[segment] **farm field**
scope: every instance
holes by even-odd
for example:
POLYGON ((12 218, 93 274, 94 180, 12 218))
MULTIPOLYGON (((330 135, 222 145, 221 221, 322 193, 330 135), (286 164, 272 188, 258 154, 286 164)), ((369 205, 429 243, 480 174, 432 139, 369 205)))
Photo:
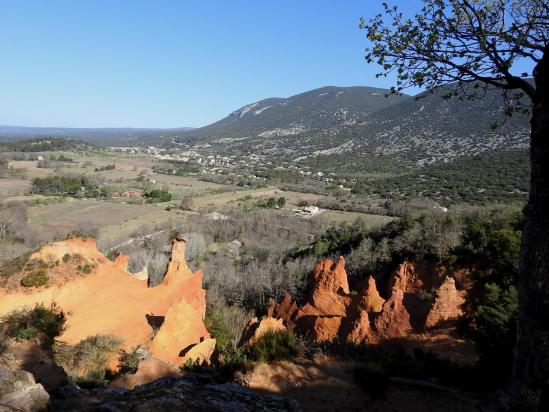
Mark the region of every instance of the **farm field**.
POLYGON ((56 236, 69 232, 78 226, 101 227, 101 235, 112 237, 127 236, 145 224, 152 226, 178 216, 176 212, 169 212, 161 205, 139 205, 86 199, 82 200, 70 199, 63 203, 35 206, 29 209, 29 221, 42 229, 49 235, 56 236))
POLYGON ((2 196, 2 199, 6 199, 7 197, 19 195, 26 193, 30 190, 31 182, 27 180, 19 178, 0 178, 0 196, 2 196))
POLYGON ((379 215, 355 212, 324 210, 320 214, 313 217, 313 219, 329 224, 333 223, 337 224, 344 223, 354 223, 357 219, 361 219, 365 224, 368 229, 374 229, 390 222, 395 219, 394 217, 379 215))

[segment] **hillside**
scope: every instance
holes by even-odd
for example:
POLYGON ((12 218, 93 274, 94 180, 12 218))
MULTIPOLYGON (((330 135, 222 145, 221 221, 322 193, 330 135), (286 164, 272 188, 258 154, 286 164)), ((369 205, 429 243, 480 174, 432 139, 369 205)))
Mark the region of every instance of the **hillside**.
POLYGON ((503 114, 503 98, 497 90, 490 90, 479 100, 444 99, 447 90, 439 90, 432 93, 423 93, 413 98, 406 96, 385 96, 387 90, 364 87, 341 88, 326 87, 284 99, 268 99, 242 107, 224 119, 205 127, 181 134, 177 138, 164 134, 166 146, 194 148, 214 154, 242 156, 257 155, 268 161, 287 162, 309 166, 328 172, 341 172, 350 173, 373 171, 371 165, 388 162, 396 166, 396 170, 404 165, 417 166, 500 150, 518 150, 528 148, 528 115, 522 114, 506 119, 503 114))
POLYGON ((365 120, 369 114, 392 105, 409 99, 409 96, 386 96, 390 90, 371 87, 338 87, 328 86, 285 98, 270 98, 246 105, 231 113, 225 118, 207 126, 189 132, 175 140, 180 142, 212 140, 221 139, 222 142, 230 142, 226 139, 258 138, 265 139, 299 135, 316 130, 321 130, 340 125, 351 125, 359 123, 365 120))

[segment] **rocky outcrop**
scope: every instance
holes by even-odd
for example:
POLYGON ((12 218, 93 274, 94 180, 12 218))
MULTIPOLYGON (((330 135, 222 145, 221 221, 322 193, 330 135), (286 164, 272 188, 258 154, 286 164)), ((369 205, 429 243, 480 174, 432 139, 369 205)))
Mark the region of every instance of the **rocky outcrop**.
POLYGON ((240 411, 244 412, 261 411, 299 411, 300 407, 296 402, 254 391, 232 383, 218 384, 211 377, 200 375, 189 375, 180 378, 166 377, 147 384, 138 386, 131 390, 120 388, 116 388, 106 391, 80 391, 70 396, 54 400, 54 410, 67 411, 79 410, 86 411, 135 411, 146 412, 169 411, 240 411))
POLYGON ((185 261, 185 242, 181 239, 173 241, 172 258, 165 278, 160 285, 149 289, 146 281, 139 280, 123 269, 125 257, 112 262, 98 251, 94 239, 70 239, 46 246, 34 255, 46 261, 62 261, 64 254, 77 255, 94 264, 94 272, 85 275, 79 274, 73 280, 46 288, 11 293, 0 296, 0 316, 21 307, 42 304, 49 306, 53 301, 64 311, 71 314, 67 318, 66 329, 59 339, 69 344, 76 344, 89 336, 100 335, 113 335, 122 338, 124 347, 130 350, 137 346, 150 345, 151 356, 177 365, 183 362, 181 353, 210 336, 203 322, 206 307, 205 292, 202 288, 202 271, 191 272, 185 261))
POLYGON ((346 299, 343 298, 349 294, 347 275, 345 268, 345 259, 341 257, 335 266, 333 261, 329 259, 319 262, 316 267, 312 279, 313 285, 308 304, 311 308, 305 312, 315 312, 319 314, 345 316, 346 312, 346 299))
POLYGON ((368 280, 367 286, 361 291, 359 299, 358 305, 362 311, 371 312, 381 312, 383 305, 385 301, 380 295, 377 289, 375 280, 371 275, 368 280))
POLYGON ((282 319, 284 324, 288 329, 292 330, 295 326, 295 318, 299 310, 298 306, 293 300, 291 296, 286 292, 280 303, 277 303, 273 300, 269 301, 268 316, 278 319, 282 319))
POLYGON ((403 303, 404 297, 404 293, 402 289, 396 288, 393 289, 390 297, 383 305, 382 310, 375 320, 374 325, 377 337, 381 339, 391 339, 405 337, 412 329, 410 322, 410 316, 403 303))
POLYGON ((430 328, 436 326, 440 321, 454 320, 462 316, 463 312, 461 306, 465 303, 465 299, 462 295, 456 288, 454 279, 450 277, 446 277, 441 286, 437 289, 434 303, 427 316, 425 327, 430 328))
POLYGON ((286 332, 286 327, 284 324, 283 319, 277 319, 271 316, 268 316, 260 319, 256 318, 252 318, 246 325, 242 333, 242 336, 240 342, 241 345, 251 345, 254 343, 268 332, 286 332))
MULTIPOLYGON (((375 279, 371 276, 358 295, 350 293, 344 259, 340 258, 336 264, 328 258, 318 263, 312 276, 310 286, 311 290, 304 305, 299 307, 287 293, 279 303, 271 302, 268 311, 270 317, 281 320, 288 330, 293 330, 318 342, 331 342, 337 339, 360 343, 374 341, 376 332, 372 330, 370 317, 382 311, 385 302, 377 290, 375 279)), ((387 321, 390 325, 394 321, 390 315, 386 313, 387 321)), ((384 330, 390 328, 386 326, 384 330)))
POLYGON ((360 311, 358 317, 353 324, 350 332, 347 337, 347 341, 352 342, 357 344, 373 342, 375 339, 374 333, 373 333, 371 328, 369 315, 367 311, 360 311))
POLYGON ((50 402, 50 397, 42 385, 36 383, 32 374, 28 372, 20 370, 12 370, 4 366, 0 366, 0 411, 10 411, 31 412, 42 411, 47 409, 50 402))
POLYGON ((202 365, 209 365, 213 356, 214 352, 216 348, 216 340, 212 338, 206 339, 199 343, 193 346, 187 351, 183 354, 183 363, 187 363, 187 361, 191 361, 193 364, 202 365))

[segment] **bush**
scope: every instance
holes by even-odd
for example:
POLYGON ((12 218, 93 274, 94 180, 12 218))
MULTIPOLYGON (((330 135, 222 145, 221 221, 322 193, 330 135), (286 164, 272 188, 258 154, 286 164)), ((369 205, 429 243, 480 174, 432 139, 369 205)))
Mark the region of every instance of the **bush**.
POLYGON ((149 358, 148 350, 142 347, 138 346, 129 352, 124 350, 120 351, 119 364, 120 372, 133 374, 137 371, 139 363, 149 358))
POLYGON ((505 289, 493 283, 489 283, 484 286, 484 292, 479 299, 475 312, 475 324, 473 337, 479 349, 481 366, 490 372, 499 383, 504 383, 510 375, 512 364, 512 357, 516 331, 516 323, 518 308, 518 302, 517 289, 513 286, 505 289))
POLYGON ((108 383, 106 368, 109 357, 118 352, 122 342, 120 338, 108 335, 96 335, 87 338, 75 345, 70 345, 58 342, 53 349, 55 362, 63 367, 66 373, 80 386, 87 388, 92 388, 102 386, 108 383))
POLYGON ((295 335, 291 332, 278 332, 268 331, 249 348, 249 353, 252 359, 265 362, 271 362, 283 360, 290 360, 294 358, 298 355, 298 343, 295 335))
POLYGON ((33 287, 44 286, 48 284, 49 280, 46 269, 41 268, 34 271, 24 276, 21 280, 21 285, 25 287, 33 287))
POLYGON ((247 360, 246 348, 241 346, 237 346, 230 344, 223 348, 222 352, 222 356, 220 362, 220 368, 221 372, 225 377, 230 378, 234 377, 235 372, 239 370, 245 369, 248 359, 247 360))
POLYGON ((172 194, 166 190, 160 189, 155 189, 145 192, 143 196, 146 198, 148 203, 168 202, 172 200, 172 194))
POLYGON ((71 255, 68 253, 67 253, 63 255, 62 259, 64 263, 66 263, 71 259, 71 255))
POLYGON ((32 339, 36 337, 43 337, 46 343, 51 344, 57 336, 61 335, 65 328, 66 314, 54 304, 47 308, 40 304, 31 309, 27 308, 12 312, 2 318, 2 322, 8 325, 8 335, 19 341, 32 339))
POLYGON ((86 274, 90 274, 92 272, 92 268, 89 264, 85 264, 82 268, 82 273, 86 274))

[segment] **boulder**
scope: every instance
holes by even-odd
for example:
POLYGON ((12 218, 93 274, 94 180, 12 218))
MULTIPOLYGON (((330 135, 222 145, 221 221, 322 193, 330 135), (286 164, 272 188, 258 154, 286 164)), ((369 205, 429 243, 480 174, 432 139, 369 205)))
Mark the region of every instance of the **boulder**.
POLYGON ((464 298, 456 288, 454 279, 450 277, 446 277, 441 286, 437 289, 434 303, 427 316, 425 327, 430 328, 436 326, 439 322, 449 320, 455 320, 464 314, 461 307, 465 302, 464 298))
POLYGON ((4 366, 0 366, 0 411, 3 407, 9 410, 24 412, 33 412, 46 410, 50 402, 50 397, 41 384, 36 383, 33 376, 28 372, 18 370, 14 371, 4 366))

